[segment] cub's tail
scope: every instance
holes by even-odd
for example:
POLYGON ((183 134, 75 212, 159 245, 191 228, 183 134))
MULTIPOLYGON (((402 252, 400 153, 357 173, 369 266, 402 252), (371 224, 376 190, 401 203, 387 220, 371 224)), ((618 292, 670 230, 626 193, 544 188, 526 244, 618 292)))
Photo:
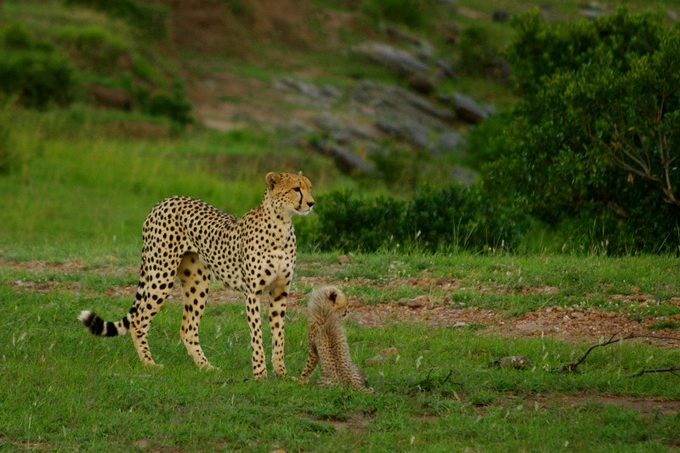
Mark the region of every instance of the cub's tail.
POLYGON ((130 322, 128 318, 129 313, 118 322, 109 322, 104 320, 93 312, 88 310, 81 312, 78 318, 88 329, 93 335, 109 337, 126 334, 130 326, 130 322))

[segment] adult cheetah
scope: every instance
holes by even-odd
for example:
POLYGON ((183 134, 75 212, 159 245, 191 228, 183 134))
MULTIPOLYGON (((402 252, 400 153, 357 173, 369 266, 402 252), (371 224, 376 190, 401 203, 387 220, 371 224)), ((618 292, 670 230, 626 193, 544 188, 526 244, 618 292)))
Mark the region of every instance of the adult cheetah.
POLYGON ((345 294, 335 286, 326 286, 313 291, 308 301, 308 331, 309 353, 308 360, 299 380, 303 384, 307 383, 309 377, 320 362, 321 374, 317 382, 321 386, 330 385, 344 384, 355 390, 369 392, 373 392, 360 368, 352 361, 345 333, 341 323, 341 318, 347 315, 348 300, 345 294))
POLYGON ((284 320, 287 298, 296 263, 296 239, 292 222, 293 215, 307 215, 312 209, 314 202, 311 192, 311 182, 301 174, 269 173, 265 177, 267 188, 261 203, 240 218, 222 212, 198 199, 179 196, 164 199, 151 210, 143 225, 143 248, 140 278, 134 302, 128 313, 119 322, 107 322, 91 311, 83 311, 79 318, 93 334, 101 336, 116 336, 130 332, 139 357, 145 365, 155 365, 150 352, 147 335, 151 321, 173 289, 176 276, 182 284, 184 308, 180 334, 189 354, 200 368, 212 368, 199 343, 198 328, 206 303, 211 273, 228 287, 240 291, 246 296, 247 314, 252 350, 252 366, 255 379, 267 378, 266 360, 262 342, 260 307, 262 298, 268 293, 270 297, 269 323, 272 334, 273 365, 276 375, 283 376, 287 373, 284 362, 284 320))

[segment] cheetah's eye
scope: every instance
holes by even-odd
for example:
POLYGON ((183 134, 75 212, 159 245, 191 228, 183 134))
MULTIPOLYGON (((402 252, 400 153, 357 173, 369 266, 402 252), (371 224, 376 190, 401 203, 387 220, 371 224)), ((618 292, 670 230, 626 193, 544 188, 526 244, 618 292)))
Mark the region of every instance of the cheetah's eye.
POLYGON ((301 193, 301 188, 299 187, 295 187, 293 190, 298 193, 301 193))

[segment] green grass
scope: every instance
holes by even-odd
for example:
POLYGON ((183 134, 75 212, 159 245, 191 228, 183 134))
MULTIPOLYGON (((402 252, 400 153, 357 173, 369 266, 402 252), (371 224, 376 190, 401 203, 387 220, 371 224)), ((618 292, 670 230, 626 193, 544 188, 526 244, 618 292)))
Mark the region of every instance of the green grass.
MULTIPOLYGON (((0 344, 5 345, 0 356, 0 401, 0 447, 8 451, 19 448, 101 451, 170 449, 212 451, 269 451, 279 448, 289 451, 445 451, 470 449, 476 451, 668 451, 677 441, 680 413, 647 412, 611 404, 596 397, 615 395, 620 398, 679 401, 680 393, 676 376, 663 374, 632 378, 623 377, 645 366, 671 366, 678 361, 678 348, 660 348, 644 343, 622 343, 594 352, 576 375, 555 372, 586 347, 544 338, 520 339, 480 333, 472 329, 435 328, 422 324, 392 323, 368 329, 349 322, 348 333, 352 354, 358 363, 393 345, 399 353, 371 366, 362 366, 377 393, 368 395, 337 388, 304 387, 289 379, 251 380, 249 342, 242 304, 210 304, 203 319, 200 336, 207 355, 220 371, 200 372, 192 363, 178 337, 182 304, 171 300, 151 324, 151 347, 162 370, 141 367, 129 338, 94 338, 75 320, 80 309, 93 308, 112 319, 126 313, 131 300, 105 296, 105 287, 134 283, 134 271, 122 266, 124 273, 106 263, 84 263, 69 270, 21 270, 12 265, 4 266, 0 275, 5 284, 0 287, 0 344), (485 367, 496 357, 519 354, 534 359, 534 367, 520 371, 485 367), (46 292, 10 284, 18 280, 55 283, 46 292)), ((503 285, 508 277, 495 271, 500 263, 519 266, 540 284, 566 285, 574 280, 541 272, 547 258, 562 271, 572 271, 584 289, 603 293, 601 283, 611 283, 611 273, 623 263, 603 257, 594 276, 576 272, 582 260, 538 257, 517 259, 500 257, 399 257, 403 265, 394 273, 381 274, 378 263, 392 260, 394 256, 357 256, 349 266, 356 275, 366 268, 369 283, 392 280, 406 274, 428 272, 436 275, 450 270, 461 278, 503 285)), ((292 309, 287 322, 287 363, 290 375, 297 376, 306 362, 305 314, 292 309)), ((659 277, 670 260, 650 257, 622 264, 639 265, 640 286, 646 277, 654 277, 660 287, 677 284, 659 277)), ((300 263, 310 269, 327 266, 334 258, 328 255, 303 255, 300 263)), ((353 297, 371 294, 364 287, 345 287, 353 297)), ((326 276, 341 284, 342 273, 326 272, 326 276)))
MULTIPOLYGON (((347 333, 353 358, 362 366, 376 394, 353 393, 343 388, 303 387, 291 379, 251 380, 249 338, 243 303, 211 303, 201 323, 201 342, 208 358, 221 370, 203 373, 196 368, 178 337, 182 308, 177 296, 169 301, 150 327, 151 348, 162 369, 143 368, 129 338, 92 338, 76 319, 82 309, 92 309, 112 320, 128 311, 132 298, 120 295, 138 280, 141 223, 152 206, 163 197, 178 194, 197 196, 238 216, 257 204, 263 192, 266 171, 304 171, 313 180, 315 194, 342 187, 378 192, 386 190, 381 185, 358 182, 339 174, 325 159, 297 149, 278 147, 278 133, 253 127, 221 134, 196 128, 180 131, 166 121, 137 114, 92 111, 77 105, 69 109, 32 112, 5 106, 0 110, 0 162, 9 155, 10 164, 0 176, 0 410, 0 451, 273 451, 542 451, 649 452, 672 451, 680 445, 680 388, 677 376, 668 373, 626 377, 644 367, 678 366, 680 358, 676 343, 664 348, 653 341, 623 342, 593 351, 576 375, 557 372, 561 366, 581 355, 594 338, 509 337, 478 323, 459 328, 390 321, 369 328, 349 319, 347 333), (486 367, 490 361, 509 354, 530 357, 534 364, 523 371, 486 367), (363 362, 394 346, 398 353, 370 366, 363 362)), ((350 255, 350 264, 338 264, 337 254, 315 254, 302 245, 292 291, 298 298, 322 283, 336 283, 361 304, 379 308, 390 302, 424 295, 449 310, 476 308, 494 310, 505 322, 543 308, 593 309, 653 322, 651 329, 666 329, 676 335, 680 319, 678 265, 676 256, 631 256, 614 258, 595 254, 423 254, 405 252, 350 255)), ((124 25, 84 10, 71 17, 56 3, 34 7, 11 1, 5 7, 6 18, 28 21, 41 36, 53 34, 75 19, 82 26, 97 25, 113 33, 124 25)), ((391 77, 378 68, 347 64, 346 59, 312 52, 306 57, 299 52, 284 63, 294 70, 309 65, 333 69, 316 77, 322 82, 342 84, 355 77, 391 77)), ((291 307, 287 315, 286 358, 290 376, 299 376, 307 356, 305 311, 291 307)), ((227 71, 265 83, 287 72, 252 63, 240 64, 217 57, 203 60, 201 70, 227 71)), ((451 85, 493 102, 510 100, 510 94, 483 81, 462 79, 451 85)), ((460 0, 455 6, 491 13, 490 3, 460 0)), ((547 2, 566 15, 576 11, 577 2, 547 2)), ((508 24, 496 24, 491 31, 493 39, 505 39, 510 33, 508 24)), ((492 8, 519 8, 519 2, 496 2, 492 8)), ((658 3, 678 10, 679 1, 658 3)))

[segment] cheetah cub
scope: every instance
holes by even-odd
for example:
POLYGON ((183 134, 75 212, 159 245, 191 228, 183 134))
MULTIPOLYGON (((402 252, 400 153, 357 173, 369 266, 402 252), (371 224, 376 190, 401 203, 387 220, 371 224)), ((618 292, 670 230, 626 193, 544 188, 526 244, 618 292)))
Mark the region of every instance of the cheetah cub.
POLYGON ((340 319, 347 315, 348 300, 345 294, 335 286, 327 286, 315 290, 311 293, 308 304, 308 330, 309 356, 305 368, 300 377, 300 381, 303 385, 308 382, 309 377, 320 361, 321 375, 317 383, 324 386, 329 385, 344 384, 349 386, 353 390, 373 392, 360 368, 352 361, 345 333, 340 319))

